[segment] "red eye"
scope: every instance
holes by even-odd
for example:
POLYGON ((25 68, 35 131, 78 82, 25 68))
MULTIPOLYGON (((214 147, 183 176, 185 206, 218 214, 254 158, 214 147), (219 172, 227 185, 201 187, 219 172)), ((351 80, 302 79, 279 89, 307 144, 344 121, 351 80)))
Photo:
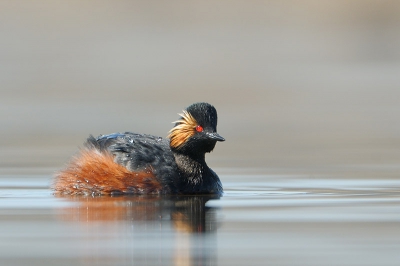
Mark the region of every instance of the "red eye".
POLYGON ((198 124, 195 128, 196 131, 198 132, 202 132, 203 131, 203 127, 199 125, 198 124))

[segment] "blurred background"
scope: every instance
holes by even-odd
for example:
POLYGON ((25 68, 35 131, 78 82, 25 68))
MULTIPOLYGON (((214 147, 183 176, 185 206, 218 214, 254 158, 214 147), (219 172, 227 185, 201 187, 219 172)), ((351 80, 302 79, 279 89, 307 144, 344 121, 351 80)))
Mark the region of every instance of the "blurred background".
POLYGON ((1 0, 0 9, 0 173, 51 173, 63 166, 78 149, 89 134, 98 135, 121 131, 130 131, 165 136, 181 110, 193 102, 206 101, 216 106, 219 116, 218 132, 228 140, 217 145, 215 151, 208 156, 209 165, 219 173, 292 173, 312 175, 344 177, 348 174, 367 178, 398 177, 400 153, 400 2, 380 0, 237 1, 233 0, 211 1, 67 1, 41 0, 29 1, 1 0))

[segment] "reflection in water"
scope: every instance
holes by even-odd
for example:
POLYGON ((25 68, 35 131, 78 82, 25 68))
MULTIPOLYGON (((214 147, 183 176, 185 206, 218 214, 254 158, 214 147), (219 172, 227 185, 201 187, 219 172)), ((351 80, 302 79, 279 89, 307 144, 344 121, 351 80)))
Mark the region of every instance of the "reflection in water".
POLYGON ((77 229, 82 231, 84 237, 78 239, 78 244, 83 252, 79 257, 83 258, 85 264, 113 262, 121 264, 135 262, 147 265, 159 264, 186 265, 216 265, 216 252, 215 233, 217 226, 216 209, 205 205, 208 200, 218 198, 214 196, 123 196, 119 197, 62 197, 73 205, 59 210, 57 214, 58 218, 73 224, 77 229), (119 247, 130 250, 121 251, 119 247))

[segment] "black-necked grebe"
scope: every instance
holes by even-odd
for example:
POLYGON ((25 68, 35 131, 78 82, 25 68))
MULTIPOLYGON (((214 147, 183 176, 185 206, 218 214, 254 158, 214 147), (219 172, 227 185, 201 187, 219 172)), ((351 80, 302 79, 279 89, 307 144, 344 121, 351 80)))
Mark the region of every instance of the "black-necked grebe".
POLYGON ((118 194, 222 194, 222 185, 216 173, 208 167, 205 161, 205 154, 213 150, 217 142, 226 140, 216 132, 217 124, 217 113, 215 108, 207 103, 195 103, 186 108, 181 115, 180 120, 176 121, 167 138, 163 138, 150 135, 127 132, 100 136, 96 138, 90 136, 85 143, 85 147, 77 157, 73 158, 67 168, 57 173, 53 187, 56 193, 74 195, 78 194, 89 195, 118 194))

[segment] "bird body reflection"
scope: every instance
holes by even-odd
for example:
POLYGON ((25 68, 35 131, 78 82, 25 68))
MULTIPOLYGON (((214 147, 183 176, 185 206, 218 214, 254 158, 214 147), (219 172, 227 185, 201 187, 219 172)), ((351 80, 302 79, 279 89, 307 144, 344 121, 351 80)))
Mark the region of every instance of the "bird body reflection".
POLYGON ((83 231, 82 238, 76 239, 81 243, 77 245, 86 247, 81 251, 82 259, 88 264, 96 263, 100 260, 102 266, 108 259, 110 263, 123 264, 134 261, 144 265, 216 265, 216 237, 215 233, 218 226, 217 215, 217 209, 205 205, 210 200, 218 200, 218 196, 154 196, 146 195, 144 196, 91 197, 62 197, 62 201, 67 201, 72 205, 57 211, 57 218, 72 224, 75 229, 83 231), (122 254, 116 254, 120 244, 123 248, 130 247, 129 251, 122 254), (101 250, 105 246, 111 245, 114 249, 101 250))

